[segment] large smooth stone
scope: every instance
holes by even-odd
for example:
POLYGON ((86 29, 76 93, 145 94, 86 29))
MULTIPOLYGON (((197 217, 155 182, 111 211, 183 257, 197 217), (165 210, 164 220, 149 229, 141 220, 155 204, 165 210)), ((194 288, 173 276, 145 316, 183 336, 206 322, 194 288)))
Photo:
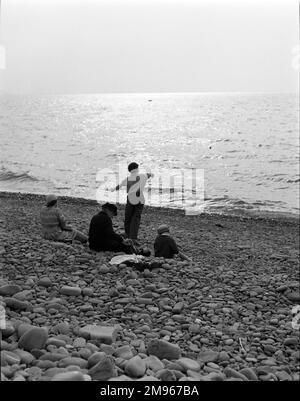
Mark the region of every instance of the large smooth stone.
POLYGON ((18 344, 20 348, 30 352, 31 350, 36 349, 43 349, 45 346, 46 342, 48 338, 48 334, 46 330, 44 328, 34 327, 25 332, 21 337, 19 340, 18 344))
POLYGON ((69 372, 59 373, 53 376, 51 380, 52 381, 85 381, 84 375, 80 372, 75 372, 69 372))
POLYGON ((184 371, 191 370, 195 371, 199 371, 200 369, 200 364, 196 361, 193 360, 189 358, 181 358, 176 362, 179 363, 184 369, 184 371))
POLYGON ((144 376, 144 375, 146 371, 146 364, 145 362, 140 356, 136 355, 127 362, 125 366, 125 373, 132 377, 136 377, 136 378, 144 376))
POLYGON ((22 288, 17 285, 13 284, 6 284, 8 285, 1 286, 0 289, 0 295, 5 296, 11 296, 23 290, 22 289, 22 288))
POLYGON ((79 335, 86 339, 96 340, 102 343, 108 344, 109 345, 116 341, 117 334, 119 329, 115 327, 105 326, 88 325, 84 327, 79 329, 79 335))
POLYGON ((205 363, 212 362, 214 362, 218 360, 219 353, 212 350, 205 350, 200 352, 198 357, 199 359, 200 360, 205 363))
POLYGON ((92 378, 94 380, 104 381, 117 376, 115 368, 115 364, 113 359, 111 356, 107 356, 102 360, 95 365, 90 369, 89 369, 88 373, 92 378))
POLYGON ((149 355, 154 355, 161 359, 175 360, 180 358, 181 354, 181 350, 179 346, 175 344, 173 344, 163 340, 153 339, 149 344, 147 348, 147 351, 149 355))
POLYGON ((77 296, 81 295, 81 288, 79 287, 64 286, 60 289, 60 293, 64 295, 71 296, 77 296))

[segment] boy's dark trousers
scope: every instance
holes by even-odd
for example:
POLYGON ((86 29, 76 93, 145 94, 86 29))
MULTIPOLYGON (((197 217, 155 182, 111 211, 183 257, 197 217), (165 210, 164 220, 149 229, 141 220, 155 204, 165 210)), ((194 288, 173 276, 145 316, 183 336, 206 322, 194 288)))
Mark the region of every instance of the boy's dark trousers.
POLYGON ((135 204, 130 203, 128 199, 126 204, 125 211, 125 222, 124 224, 125 232, 128 238, 135 240, 137 240, 138 236, 138 232, 141 218, 141 215, 143 210, 144 204, 141 203, 135 204))

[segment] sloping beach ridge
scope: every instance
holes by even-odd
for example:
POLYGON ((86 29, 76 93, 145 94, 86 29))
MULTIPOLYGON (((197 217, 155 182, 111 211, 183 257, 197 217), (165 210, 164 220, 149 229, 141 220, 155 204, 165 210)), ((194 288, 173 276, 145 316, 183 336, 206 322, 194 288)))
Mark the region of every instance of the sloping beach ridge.
MULTIPOLYGON (((109 252, 96 254, 81 244, 70 245, 43 240, 40 234, 39 211, 44 202, 44 196, 2 192, 0 196, 0 302, 5 312, 5 326, 2 318, 1 361, 1 380, 29 381, 40 380, 120 380, 217 381, 230 380, 299 381, 299 329, 295 308, 299 303, 299 220, 295 218, 256 218, 214 215, 185 216, 183 211, 145 207, 139 237, 145 245, 152 247, 158 224, 169 223, 174 237, 185 253, 193 258, 193 262, 165 261, 162 268, 140 272, 124 265, 117 268, 108 264, 113 255, 109 252)), ((63 197, 58 200, 69 224, 86 233, 91 217, 100 209, 95 201, 63 197)), ((120 205, 116 225, 122 228, 125 207, 120 205)))

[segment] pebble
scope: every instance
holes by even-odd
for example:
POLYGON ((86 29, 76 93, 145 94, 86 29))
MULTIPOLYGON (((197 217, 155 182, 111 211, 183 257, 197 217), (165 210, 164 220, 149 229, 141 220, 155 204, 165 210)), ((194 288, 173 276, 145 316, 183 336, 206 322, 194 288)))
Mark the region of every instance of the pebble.
POLYGON ((147 348, 147 351, 149 355, 154 355, 158 357, 160 359, 164 359, 174 360, 180 358, 181 354, 181 350, 179 346, 177 344, 173 344, 167 341, 155 339, 155 340, 150 341, 150 342, 147 348))
POLYGON ((81 295, 81 288, 79 287, 64 286, 60 289, 60 293, 64 295, 71 296, 77 296, 81 295))
POLYGON ((1 350, 0 355, 1 364, 4 364, 4 367, 6 364, 11 365, 19 364, 21 357, 16 354, 12 352, 5 350, 1 350))
MULTIPOLYGON (((115 352, 115 348, 113 346, 105 344, 101 344, 100 346, 100 350, 104 352, 109 355, 113 355, 115 352)), ((90 345, 89 343, 88 346, 90 345)))
POLYGON ((45 347, 46 342, 48 338, 48 334, 46 330, 42 328, 36 327, 32 327, 23 334, 20 338, 18 342, 18 346, 23 349, 27 351, 31 351, 34 349, 41 349, 45 347))
POLYGON ((207 367, 209 367, 213 369, 218 370, 220 369, 220 366, 212 362, 208 362, 207 365, 207 367))
POLYGON ((152 381, 150 382, 155 381, 159 381, 159 379, 153 376, 145 376, 136 380, 137 381, 152 381))
POLYGON ((277 350, 277 348, 269 344, 266 345, 262 348, 264 348, 264 352, 268 355, 273 355, 277 350))
POLYGON ((113 358, 110 356, 105 356, 103 359, 96 364, 90 369, 89 369, 88 373, 94 381, 95 380, 104 381, 116 376, 117 376, 115 368, 115 364, 113 358))
POLYGON ((249 380, 254 381, 258 381, 258 378, 255 372, 252 368, 244 368, 240 370, 239 373, 247 377, 249 380))
POLYGON ((79 330, 79 335, 86 339, 96 340, 102 343, 108 344, 109 345, 116 341, 117 334, 118 332, 118 328, 116 327, 102 326, 91 325, 87 325, 80 329, 79 330))
POLYGON ((3 296, 12 296, 17 293, 21 291, 23 289, 20 286, 12 284, 7 284, 5 285, 0 287, 0 295, 3 296))
MULTIPOLYGON (((119 375, 121 376, 109 378, 108 381, 132 381, 134 380, 129 377, 125 375, 119 375)), ((140 378, 139 380, 141 380, 140 378)))
POLYGON ((24 323, 22 323, 17 326, 17 332, 18 338, 19 338, 30 329, 34 327, 30 324, 24 323))
POLYGON ((99 269, 99 273, 104 274, 108 273, 110 270, 107 266, 101 266, 99 269))
POLYGON ((218 361, 222 362, 225 361, 229 361, 230 357, 226 351, 221 351, 218 356, 218 358, 217 356, 218 361))
POLYGON ((63 334, 68 334, 70 331, 70 327, 68 323, 66 322, 61 322, 59 323, 53 327, 53 332, 55 332, 63 334))
POLYGON ((218 360, 219 353, 212 350, 204 350, 206 351, 201 351, 198 356, 199 360, 205 363, 212 362, 214 362, 218 360))
POLYGON ((292 379, 291 375, 284 371, 279 371, 275 372, 275 374, 279 381, 292 381, 292 379))
POLYGON ((134 356, 132 352, 131 347, 127 345, 125 345, 116 349, 114 354, 115 354, 116 357, 118 357, 129 360, 130 359, 134 356))
POLYGON ((52 282, 50 278, 46 277, 44 277, 40 279, 37 283, 37 285, 48 288, 48 287, 52 286, 52 282))
POLYGON ((43 354, 38 358, 41 360, 47 360, 55 362, 59 361, 65 358, 66 356, 65 354, 57 352, 48 352, 44 354, 43 354))
POLYGON ((86 346, 86 339, 82 337, 78 337, 80 338, 76 338, 73 343, 73 347, 76 348, 82 348, 86 346))
POLYGON ((35 358, 31 353, 24 350, 19 349, 15 349, 14 352, 16 354, 20 357, 20 362, 23 364, 30 365, 33 361, 35 358))
POLYGON ((288 346, 295 346, 299 345, 300 341, 300 339, 297 337, 293 337, 289 338, 286 338, 283 343, 283 345, 288 346))
POLYGON ((173 370, 165 369, 164 369, 157 372, 156 373, 156 377, 163 381, 177 381, 177 378, 174 371, 173 370))
POLYGON ((90 368, 97 364, 99 362, 105 359, 106 359, 106 353, 104 352, 94 352, 88 359, 88 368, 90 368))
POLYGON ((34 365, 42 369, 47 369, 51 368, 56 367, 56 363, 48 360, 40 360, 34 365))
POLYGON ((1 329, 3 338, 5 338, 9 337, 13 334, 15 333, 15 329, 12 325, 8 324, 5 325, 7 326, 1 329))
POLYGON ((4 298, 4 302, 5 302, 7 308, 9 308, 13 310, 19 310, 24 311, 28 309, 30 309, 31 305, 30 303, 26 301, 22 301, 14 298, 4 298))
POLYGON ((160 370, 164 369, 165 366, 164 365, 160 359, 153 355, 151 355, 146 358, 145 357, 145 362, 148 369, 153 370, 151 371, 156 372, 160 370))
POLYGON ((183 302, 179 302, 175 304, 172 311, 175 314, 180 313, 183 309, 184 308, 184 304, 183 302))
POLYGON ((146 371, 146 364, 144 360, 139 356, 135 356, 128 361, 125 366, 125 373, 131 377, 136 377, 136 378, 144 376, 144 375, 146 371))
POLYGON ((248 379, 244 374, 240 373, 233 369, 229 367, 226 367, 224 370, 224 374, 229 378, 236 378, 240 379, 244 381, 248 381, 248 379))
POLYGON ((224 374, 220 373, 219 373, 212 372, 208 374, 201 377, 201 380, 204 381, 224 381, 226 377, 224 374))
POLYGON ((66 342, 65 341, 58 338, 48 338, 47 342, 46 343, 47 347, 49 345, 53 345, 57 347, 57 348, 60 347, 64 347, 66 346, 66 342))
POLYGON ((87 361, 81 358, 77 357, 68 357, 60 360, 58 364, 59 367, 77 366, 82 369, 83 369, 87 367, 88 363, 87 361))
POLYGON ((177 363, 183 367, 184 371, 191 370, 195 371, 199 371, 200 370, 200 366, 198 362, 189 358, 182 358, 178 359, 177 363))
POLYGON ((83 288, 82 291, 82 295, 85 296, 93 296, 94 294, 94 290, 90 288, 83 288))
POLYGON ((59 373, 53 376, 51 380, 52 381, 85 381, 85 379, 84 375, 80 372, 65 372, 63 373, 59 373))
POLYGON ((300 292, 290 292, 284 295, 291 301, 294 302, 300 302, 300 292))

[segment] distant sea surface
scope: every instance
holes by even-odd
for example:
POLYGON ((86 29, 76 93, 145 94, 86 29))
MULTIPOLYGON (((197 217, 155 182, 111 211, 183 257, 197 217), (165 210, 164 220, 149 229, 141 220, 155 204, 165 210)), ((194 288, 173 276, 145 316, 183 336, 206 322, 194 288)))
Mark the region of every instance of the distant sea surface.
MULTIPOLYGON (((203 211, 210 213, 239 214, 267 213, 299 215, 299 147, 298 114, 299 106, 297 94, 205 93, 173 94, 109 94, 30 96, 0 95, 0 190, 36 193, 53 193, 95 199, 96 195, 101 200, 114 200, 115 194, 104 190, 113 186, 116 180, 113 172, 130 161, 138 161, 143 167, 154 171, 187 172, 192 169, 204 172, 204 198, 203 211)), ((146 192, 152 195, 147 200, 149 205, 182 208, 182 185, 163 181, 162 185, 151 181, 146 192)), ((198 188, 192 188, 187 180, 184 196, 187 201, 197 194, 198 188)), ((125 201, 125 194, 121 192, 119 201, 125 201)), ((126 174, 125 168, 118 178, 124 178, 126 174)))

